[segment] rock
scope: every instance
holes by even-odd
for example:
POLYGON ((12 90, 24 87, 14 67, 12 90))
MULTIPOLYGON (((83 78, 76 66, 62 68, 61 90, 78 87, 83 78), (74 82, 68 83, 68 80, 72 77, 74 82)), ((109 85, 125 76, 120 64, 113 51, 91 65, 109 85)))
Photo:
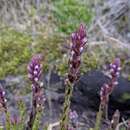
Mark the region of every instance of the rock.
POLYGON ((45 75, 45 83, 46 83, 50 82, 51 86, 53 84, 55 84, 60 81, 61 81, 61 77, 55 72, 52 71, 49 75, 49 73, 45 75))
MULTIPOLYGON (((109 79, 104 73, 99 70, 93 70, 81 76, 80 80, 75 84, 72 100, 72 103, 71 108, 77 111, 80 116, 80 121, 86 124, 85 128, 86 127, 87 129, 90 125, 92 127, 94 124, 96 116, 96 114, 94 114, 98 111, 99 103, 100 105, 100 100, 99 93, 101 88, 103 84, 109 81, 109 79), (88 111, 92 113, 92 115, 89 115, 91 118, 84 116, 87 115, 88 115, 88 111)), ((43 118, 43 122, 57 122, 55 121, 59 120, 61 111, 63 107, 64 97, 64 93, 65 87, 62 77, 61 79, 56 73, 52 75, 51 76, 51 81, 57 81, 55 82, 50 82, 50 85, 49 90, 47 86, 46 89, 46 94, 47 98, 49 97, 50 99, 47 99, 47 102, 46 107, 44 112, 46 113, 44 117, 43 118), (57 78, 55 77, 59 77, 57 80, 53 80, 57 78)), ((116 109, 119 109, 121 113, 121 116, 126 117, 128 118, 130 115, 129 111, 130 101, 130 97, 128 96, 130 93, 130 82, 126 79, 121 76, 118 80, 119 80, 119 84, 118 85, 115 89, 110 97, 109 108, 109 118, 113 117, 112 116, 112 115, 116 109)))
POLYGON ((5 86, 6 81, 4 80, 0 80, 0 84, 3 86, 5 86))
MULTIPOLYGON (((98 110, 98 108, 100 101, 99 93, 101 88, 103 84, 103 83, 107 83, 109 80, 109 78, 100 71, 96 70, 95 71, 91 71, 81 77, 79 81, 75 86, 75 95, 73 98, 74 102, 79 105, 84 107, 85 108, 92 108, 94 110, 98 110), (79 97, 77 93, 79 93, 80 91, 80 95, 79 97)), ((130 81, 122 77, 119 77, 118 82, 119 80, 119 84, 115 88, 113 92, 110 97, 109 105, 109 109, 110 115, 117 109, 119 109, 122 115, 125 115, 130 116, 130 112, 129 108, 130 104, 130 81)))
POLYGON ((3 80, 0 80, 0 84, 1 83, 3 87, 6 92, 6 98, 8 102, 8 104, 7 102, 8 108, 14 108, 14 112, 16 110, 17 104, 18 103, 16 103, 19 98, 21 101, 21 99, 25 102, 26 106, 30 106, 31 102, 31 95, 30 93, 23 96, 22 97, 21 93, 26 93, 28 89, 28 85, 29 86, 27 82, 24 78, 25 77, 18 75, 20 76, 10 76, 12 75, 8 76, 3 80))
MULTIPOLYGON (((72 108, 77 110, 80 114, 85 111, 90 109, 96 111, 98 110, 98 107, 100 103, 100 99, 99 94, 101 88, 103 84, 108 82, 109 80, 109 79, 104 73, 99 70, 93 70, 81 76, 80 80, 75 84, 72 101, 72 108)), ((114 90, 110 97, 109 106, 109 112, 110 116, 113 114, 116 109, 118 109, 121 111, 121 115, 126 116, 124 115, 130 116, 129 105, 130 107, 130 81, 121 76, 118 80, 120 82, 114 90)), ((56 73, 52 73, 52 74, 50 77, 51 80, 49 90, 47 87, 46 89, 46 93, 47 97, 51 97, 51 101, 54 107, 56 103, 56 105, 60 113, 61 107, 64 101, 64 91, 65 87, 64 85, 63 78, 60 78, 56 73)))
MULTIPOLYGON (((80 80, 77 82, 74 88, 73 96, 72 101, 72 108, 77 110, 79 113, 83 113, 82 112, 90 109, 96 111, 98 110, 98 107, 100 103, 100 99, 99 94, 101 88, 103 84, 108 82, 109 80, 109 79, 104 73, 99 70, 93 70, 81 76, 80 80)), ((130 81, 129 81, 122 76, 118 78, 119 83, 115 88, 113 92, 110 96, 109 107, 109 109, 110 117, 116 109, 119 109, 121 113, 121 115, 126 116, 124 115, 130 116, 129 105, 130 107, 130 81)), ((64 101, 64 89, 63 80, 60 79, 62 78, 58 78, 57 82, 54 83, 54 81, 50 86, 50 90, 46 91, 48 96, 49 96, 50 94, 52 103, 57 104, 57 107, 60 111, 61 107, 60 107, 64 101), (62 83, 62 84, 60 83, 61 81, 62 83)), ((56 77, 54 75, 51 77, 53 80, 53 76, 56 77)))
POLYGON ((47 89, 48 91, 48 89, 52 91, 56 91, 58 93, 64 93, 64 89, 65 91, 64 86, 65 88, 64 83, 64 79, 55 72, 52 71, 50 75, 48 74, 46 74, 44 79, 43 80, 45 89, 47 89))
POLYGON ((79 91, 78 93, 80 92, 81 97, 85 97, 80 100, 76 98, 80 97, 78 95, 74 97, 75 102, 78 101, 77 103, 85 107, 86 108, 90 107, 89 108, 97 109, 100 100, 99 99, 99 93, 100 89, 103 84, 104 83, 108 81, 108 78, 100 71, 90 71, 90 72, 83 75, 80 79, 75 86, 75 92, 76 94, 78 90, 79 91))
MULTIPOLYGON (((98 109, 100 101, 99 93, 101 88, 103 84, 109 81, 109 79, 104 73, 99 70, 93 70, 81 76, 79 80, 75 85, 72 99, 72 103, 71 108, 77 111, 80 116, 80 121, 86 124, 86 128, 87 128, 94 125, 95 119, 96 114, 95 113, 98 109), (84 116, 89 114, 88 111, 93 113, 92 115, 88 115, 92 118, 88 121, 89 116, 84 116)), ((48 77, 44 78, 45 83, 44 84, 45 88, 45 92, 47 100, 45 106, 44 112, 43 123, 44 125, 48 123, 53 123, 58 120, 59 120, 62 108, 63 108, 64 97, 64 93, 65 87, 63 78, 62 78, 55 73, 51 73, 49 87, 48 84, 47 78, 48 77)), ((109 106, 109 117, 111 117, 115 110, 119 109, 121 113, 121 116, 126 117, 124 116, 129 117, 130 115, 129 107, 130 105, 130 82, 126 79, 121 76, 118 80, 119 82, 118 86, 116 87, 110 97, 109 106)), ((16 107, 16 103, 15 105, 16 99, 20 98, 25 101, 27 108, 30 108, 31 102, 31 94, 30 92, 23 96, 17 95, 19 97, 15 98, 17 97, 14 98, 14 94, 12 90, 13 89, 19 91, 19 89, 24 91, 26 87, 27 81, 26 81, 22 78, 17 77, 15 78, 5 78, 5 80, 0 80, 0 84, 1 82, 7 90, 8 94, 8 103, 12 110, 12 106, 13 106, 15 111, 16 107), (10 90, 9 86, 13 88, 10 90), (12 86, 15 85, 15 87, 12 86)))
POLYGON ((27 87, 27 83, 24 78, 24 77, 19 75, 17 76, 10 76, 12 75, 8 76, 4 79, 6 84, 6 88, 11 91, 15 90, 16 89, 21 89, 25 87, 27 87))

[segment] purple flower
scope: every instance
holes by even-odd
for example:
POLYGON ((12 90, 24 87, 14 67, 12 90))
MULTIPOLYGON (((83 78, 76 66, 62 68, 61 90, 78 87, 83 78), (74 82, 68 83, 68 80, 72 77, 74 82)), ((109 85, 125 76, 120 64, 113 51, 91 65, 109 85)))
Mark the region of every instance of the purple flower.
POLYGON ((42 66, 41 62, 42 58, 42 55, 38 54, 34 56, 33 56, 27 68, 28 68, 28 76, 32 83, 32 106, 31 111, 29 116, 29 120, 27 121, 27 125, 25 129, 28 130, 32 130, 36 116, 38 111, 42 109, 44 104, 45 98, 43 92, 42 85, 43 85, 40 81, 42 73, 42 66))
POLYGON ((10 121, 12 125, 15 125, 20 123, 20 117, 18 115, 14 114, 10 117, 10 121))
POLYGON ((110 79, 111 79, 109 83, 108 82, 109 88, 109 94, 113 91, 114 87, 118 84, 118 78, 120 74, 121 67, 119 66, 121 65, 120 60, 121 59, 117 58, 113 61, 114 62, 110 64, 109 73, 110 71, 110 79))
POLYGON ((72 83, 78 79, 79 77, 79 71, 81 60, 81 55, 85 46, 85 45, 87 41, 86 29, 84 25, 82 23, 79 28, 76 32, 72 33, 71 37, 72 41, 71 49, 70 51, 69 66, 69 71, 68 78, 71 83, 72 83))
POLYGON ((43 89, 39 89, 39 90, 36 94, 35 92, 35 97, 37 105, 37 107, 40 111, 41 107, 43 107, 43 105, 46 100, 46 99, 42 90, 43 89))
POLYGON ((42 58, 42 55, 38 54, 34 56, 33 56, 28 66, 28 76, 32 83, 33 99, 36 100, 32 103, 36 102, 35 103, 34 105, 37 107, 42 106, 43 102, 44 104, 45 98, 42 90, 40 81, 42 73, 42 66, 41 62, 42 58))
POLYGON ((70 111, 69 114, 69 119, 71 120, 75 120, 76 119, 77 121, 78 115, 76 111, 70 111))
POLYGON ((3 89, 1 83, 0 86, 0 110, 3 109, 4 109, 5 112, 7 112, 7 108, 6 103, 7 101, 5 97, 5 91, 3 89))
POLYGON ((109 83, 105 83, 102 87, 100 92, 100 96, 101 104, 105 105, 106 104, 107 104, 109 96, 112 92, 115 87, 118 83, 118 78, 120 73, 121 67, 120 66, 121 62, 120 64, 120 60, 121 59, 117 58, 113 61, 114 62, 109 65, 109 70, 110 76, 109 74, 110 79, 109 83))
POLYGON ((69 127, 68 130, 74 130, 74 128, 73 127, 69 127))
POLYGON ((34 83, 39 81, 41 77, 42 69, 41 61, 42 57, 40 54, 38 54, 34 56, 33 57, 28 66, 28 76, 30 80, 34 83))
POLYGON ((69 130, 71 129, 74 130, 72 129, 78 127, 77 126, 78 121, 78 117, 79 117, 76 111, 74 110, 75 111, 70 111, 69 114, 69 118, 71 126, 70 125, 69 130))
POLYGON ((109 88, 108 84, 105 83, 101 88, 100 95, 101 104, 104 106, 108 103, 108 97, 109 93, 107 92, 109 92, 109 88))
POLYGON ((119 76, 121 68, 120 66, 121 62, 120 64, 120 60, 121 59, 117 58, 113 61, 114 62, 110 64, 110 75, 111 79, 117 80, 117 79, 119 76))

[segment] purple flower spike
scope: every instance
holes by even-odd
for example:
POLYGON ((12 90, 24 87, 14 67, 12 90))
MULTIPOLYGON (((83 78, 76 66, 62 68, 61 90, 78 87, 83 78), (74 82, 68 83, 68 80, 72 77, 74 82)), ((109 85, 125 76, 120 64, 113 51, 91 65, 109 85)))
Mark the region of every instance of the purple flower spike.
POLYGON ((5 97, 5 91, 3 89, 1 83, 0 86, 0 110, 3 109, 4 109, 5 112, 7 112, 7 108, 6 103, 7 101, 5 97))
POLYGON ((39 89, 39 91, 35 94, 36 104, 37 102, 37 107, 39 110, 42 108, 44 103, 46 100, 46 99, 42 90, 43 89, 39 89), (39 109, 39 108, 40 108, 40 109, 39 109))
POLYGON ((39 81, 41 77, 42 70, 41 67, 42 69, 41 62, 42 57, 39 53, 38 55, 35 55, 30 62, 28 66, 28 76, 30 80, 34 83, 39 81))
POLYGON ((29 78, 32 82, 33 100, 34 99, 33 103, 36 103, 34 105, 36 106, 34 107, 38 107, 42 106, 45 100, 45 99, 41 86, 40 82, 42 71, 42 64, 41 66, 42 55, 40 54, 36 54, 38 55, 33 56, 28 66, 28 74, 29 78))
POLYGON ((28 76, 32 83, 32 106, 28 122, 27 121, 27 125, 25 129, 28 130, 32 130, 34 122, 36 117, 37 111, 41 110, 43 107, 45 100, 45 99, 42 87, 43 84, 40 81, 42 73, 42 66, 41 62, 42 58, 42 55, 38 54, 34 56, 33 56, 27 68, 28 68, 28 76))
POLYGON ((108 102, 108 93, 109 95, 108 91, 109 93, 109 88, 108 84, 105 83, 102 87, 100 93, 100 97, 101 103, 104 107, 108 102))
POLYGON ((110 87, 109 93, 111 93, 116 85, 118 84, 118 80, 117 80, 120 74, 121 66, 120 68, 121 65, 120 60, 121 59, 117 58, 113 61, 114 62, 110 64, 110 76, 111 80, 109 84, 109 89, 110 87))
POLYGON ((111 71, 110 75, 111 73, 111 78, 117 78, 119 75, 120 69, 121 71, 120 63, 120 59, 118 57, 117 60, 116 58, 112 64, 110 64, 110 73, 111 71))
POLYGON ((105 83, 102 87, 100 92, 100 96, 101 104, 106 105, 107 104, 109 95, 111 94, 115 87, 118 83, 118 79, 120 72, 121 69, 120 64, 121 66, 120 60, 121 59, 117 58, 113 61, 114 62, 109 65, 109 69, 110 75, 109 74, 110 79, 109 83, 105 83))
POLYGON ((76 32, 72 33, 71 37, 72 41, 71 49, 70 51, 69 66, 69 71, 68 78, 71 83, 72 83, 78 79, 79 77, 79 71, 81 60, 81 55, 85 46, 85 45, 87 41, 86 29, 84 25, 82 23, 79 28, 76 32))

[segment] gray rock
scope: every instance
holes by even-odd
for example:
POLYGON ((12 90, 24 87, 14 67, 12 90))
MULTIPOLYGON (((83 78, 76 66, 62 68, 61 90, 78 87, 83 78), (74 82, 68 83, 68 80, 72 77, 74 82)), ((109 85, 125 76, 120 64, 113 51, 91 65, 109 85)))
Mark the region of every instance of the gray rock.
MULTIPOLYGON (((91 71, 88 73, 82 76, 79 81, 76 85, 75 87, 76 89, 74 93, 77 93, 79 90, 81 94, 80 99, 79 101, 79 97, 78 94, 77 95, 73 97, 73 101, 74 100, 76 104, 79 104, 85 108, 87 108, 88 107, 94 109, 92 110, 97 110, 99 105, 100 101, 99 93, 101 88, 103 84, 103 83, 107 83, 109 80, 110 79, 106 76, 100 71, 96 71, 91 71), (85 97, 83 98, 81 98, 81 97, 85 97)), ((110 97, 109 105, 109 109, 110 115, 117 109, 119 109, 122 115, 125 116, 125 115, 130 116, 129 105, 130 107, 130 81, 122 77, 119 77, 118 81, 119 83, 115 89, 114 90, 110 97)))
MULTIPOLYGON (((91 127, 94 125, 95 119, 96 114, 95 113, 98 109, 98 108, 100 101, 99 93, 101 88, 103 84, 104 83, 109 81, 109 78, 100 71, 98 70, 93 70, 81 76, 80 80, 75 84, 72 100, 71 109, 73 109, 77 111, 79 115, 79 120, 85 124, 87 129, 90 125, 91 127)), ((55 73, 52 73, 52 75, 50 75, 50 82, 48 87, 48 82, 46 77, 44 80, 45 92, 47 99, 45 106, 43 119, 44 125, 48 123, 53 122, 52 123, 58 120, 59 120, 62 109, 63 108, 64 96, 65 87, 63 77, 62 78, 55 73)), ((112 113, 113 115, 114 110, 119 109, 121 113, 121 116, 126 117, 124 116, 129 117, 130 115, 129 109, 130 103, 130 82, 126 79, 120 76, 118 80, 119 82, 118 86, 115 89, 110 97, 109 108, 109 116, 111 117, 112 113)), ((14 98, 14 91, 13 89, 17 90, 17 91, 25 89, 27 84, 25 80, 21 77, 14 77, 14 79, 9 77, 8 77, 4 80, 0 80, 0 83, 2 83, 7 92, 9 104, 10 107, 13 112, 17 109, 15 106, 16 99, 20 98, 24 101, 25 101, 27 108, 30 108, 31 104, 31 92, 29 92, 24 96, 20 96, 14 98), (10 90, 9 86, 13 88, 10 90), (13 85, 15 85, 14 89, 13 86, 13 85), (13 107, 15 109, 13 110, 12 109, 13 107)))

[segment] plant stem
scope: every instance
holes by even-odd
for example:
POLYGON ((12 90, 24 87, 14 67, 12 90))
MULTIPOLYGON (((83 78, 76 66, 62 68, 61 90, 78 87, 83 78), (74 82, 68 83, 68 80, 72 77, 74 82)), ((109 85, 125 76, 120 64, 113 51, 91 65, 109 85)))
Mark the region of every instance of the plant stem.
POLYGON ((100 130, 101 120, 102 120, 103 110, 100 104, 99 110, 98 114, 97 112, 96 122, 94 130, 100 130))
POLYGON ((112 129, 115 130, 117 126, 119 123, 120 118, 120 114, 119 110, 116 110, 113 115, 112 117, 111 126, 112 129))
POLYGON ((29 122, 28 120, 27 125, 25 129, 26 130, 32 130, 33 126, 36 116, 37 113, 36 108, 36 101, 33 96, 33 100, 32 103, 33 103, 30 115, 29 116, 29 122))
POLYGON ((9 112, 6 111, 6 130, 10 130, 10 116, 9 112))
POLYGON ((72 85, 69 81, 66 86, 65 94, 65 98, 63 112, 60 125, 60 130, 67 130, 68 125, 69 121, 69 112, 70 108, 71 100, 73 89, 73 83, 72 85))
POLYGON ((38 111, 36 116, 33 128, 33 130, 38 130, 40 127, 41 120, 41 116, 42 116, 40 111, 38 111))

